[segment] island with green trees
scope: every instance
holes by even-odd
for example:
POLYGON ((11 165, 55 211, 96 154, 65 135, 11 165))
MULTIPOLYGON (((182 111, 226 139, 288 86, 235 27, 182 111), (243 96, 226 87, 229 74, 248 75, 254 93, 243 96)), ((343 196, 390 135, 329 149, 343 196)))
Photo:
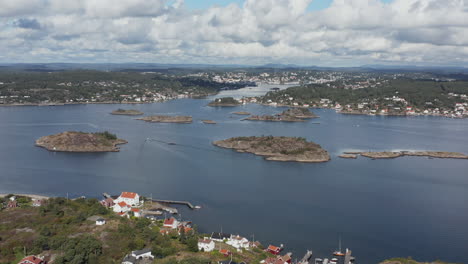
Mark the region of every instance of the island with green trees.
POLYGON ((132 109, 120 109, 119 107, 119 109, 112 111, 111 114, 116 115, 128 115, 130 116, 143 115, 144 113, 140 111, 132 109))
POLYGON ((306 108, 291 108, 286 110, 281 113, 274 115, 253 115, 242 120, 259 121, 282 122, 303 122, 307 119, 315 118, 319 117, 306 108))
POLYGON ((273 161, 284 161, 307 162, 326 162, 330 160, 329 153, 316 143, 308 142, 305 138, 295 137, 285 137, 263 136, 260 137, 253 136, 249 137, 236 137, 213 142, 214 145, 219 147, 233 149, 239 152, 251 153, 256 155, 265 157, 266 160, 273 161))
POLYGON ((223 98, 218 98, 212 101, 208 104, 208 106, 217 107, 231 107, 241 105, 241 102, 237 100, 232 97, 221 97, 223 98))
POLYGON ((102 132, 91 133, 72 131, 69 131, 61 133, 42 137, 36 140, 35 144, 39 147, 42 147, 50 151, 63 152, 116 152, 120 151, 119 145, 128 143, 126 140, 120 139, 114 134, 107 132, 108 131, 102 132))
POLYGON ((157 123, 192 123, 192 117, 190 116, 180 116, 160 115, 153 115, 151 116, 137 118, 137 120, 141 120, 146 122, 157 123))

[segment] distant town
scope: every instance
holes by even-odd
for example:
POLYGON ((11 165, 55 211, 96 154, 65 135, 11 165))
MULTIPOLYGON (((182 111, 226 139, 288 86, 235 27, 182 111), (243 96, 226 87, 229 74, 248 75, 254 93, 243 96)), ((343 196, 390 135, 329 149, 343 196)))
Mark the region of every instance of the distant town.
POLYGON ((468 116, 468 82, 455 76, 421 72, 352 71, 290 69, 262 69, 243 68, 220 71, 198 69, 174 71, 170 73, 154 71, 109 72, 80 70, 49 72, 0 71, 0 105, 52 105, 94 103, 146 103, 161 102, 181 98, 201 98, 218 93, 223 90, 239 89, 260 84, 281 85, 290 85, 288 89, 273 88, 265 96, 241 99, 238 103, 260 103, 273 106, 290 106, 312 108, 330 108, 344 114, 353 114, 407 116, 428 115, 461 118, 468 116))

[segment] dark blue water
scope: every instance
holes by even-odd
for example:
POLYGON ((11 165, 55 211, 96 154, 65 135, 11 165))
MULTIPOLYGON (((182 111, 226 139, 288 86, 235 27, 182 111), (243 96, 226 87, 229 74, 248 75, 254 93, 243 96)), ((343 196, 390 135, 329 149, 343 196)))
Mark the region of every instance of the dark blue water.
POLYGON ((344 247, 350 247, 360 263, 374 263, 393 256, 410 256, 422 260, 442 259, 448 261, 464 262, 468 251, 468 161, 408 157, 390 160, 373 160, 362 158, 355 160, 340 159, 335 156, 346 150, 391 150, 395 149, 456 151, 468 153, 468 121, 431 117, 402 118, 340 115, 331 110, 315 110, 321 119, 303 123, 271 123, 240 121, 241 117, 229 113, 241 110, 259 114, 279 112, 283 109, 256 105, 249 105, 232 108, 206 108, 207 100, 187 100, 133 106, 147 114, 189 114, 194 116, 194 124, 161 124, 147 123, 125 116, 115 116, 108 114, 122 105, 80 105, 56 107, 0 107, 0 193, 16 192, 64 196, 68 193, 72 196, 84 195, 98 198, 102 192, 136 191, 143 195, 166 199, 188 200, 204 207, 198 211, 182 210, 182 217, 192 219, 204 232, 219 231, 238 233, 249 238, 253 235, 264 243, 283 244, 299 258, 309 249, 314 250, 314 256, 328 257, 337 246, 338 236, 342 237, 344 247), (270 135, 301 136, 320 144, 332 154, 332 162, 318 164, 285 163, 265 161, 260 157, 211 146, 211 141, 244 135, 270 135), (67 130, 96 131, 108 130, 129 141, 119 153, 89 154, 67 153, 53 153, 34 146, 34 140, 42 136, 61 132, 67 130), (171 145, 144 141, 147 137, 179 144, 171 145), (217 120, 217 125, 203 125, 201 119, 217 120))

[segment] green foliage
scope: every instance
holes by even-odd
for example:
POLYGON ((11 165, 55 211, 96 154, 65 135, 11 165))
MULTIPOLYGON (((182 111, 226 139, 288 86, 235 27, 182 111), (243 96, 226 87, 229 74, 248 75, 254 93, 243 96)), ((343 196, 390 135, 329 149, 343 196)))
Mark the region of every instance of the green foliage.
POLYGON ((116 135, 111 133, 107 131, 103 131, 105 132, 100 132, 94 133, 94 134, 102 137, 108 140, 116 140, 117 138, 117 136, 116 135))

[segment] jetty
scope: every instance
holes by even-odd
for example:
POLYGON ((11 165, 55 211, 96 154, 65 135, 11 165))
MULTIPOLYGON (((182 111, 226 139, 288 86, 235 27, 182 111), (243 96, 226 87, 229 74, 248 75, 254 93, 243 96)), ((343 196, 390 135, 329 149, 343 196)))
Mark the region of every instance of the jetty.
POLYGON ((313 254, 314 253, 310 250, 307 250, 306 254, 304 256, 298 263, 299 264, 309 264, 309 260, 310 260, 313 254))
POLYGON ((195 206, 191 203, 187 201, 182 201, 168 200, 154 199, 150 199, 151 201, 156 202, 170 204, 174 204, 185 205, 189 208, 193 210, 194 209, 198 209, 202 207, 198 206, 195 206))

